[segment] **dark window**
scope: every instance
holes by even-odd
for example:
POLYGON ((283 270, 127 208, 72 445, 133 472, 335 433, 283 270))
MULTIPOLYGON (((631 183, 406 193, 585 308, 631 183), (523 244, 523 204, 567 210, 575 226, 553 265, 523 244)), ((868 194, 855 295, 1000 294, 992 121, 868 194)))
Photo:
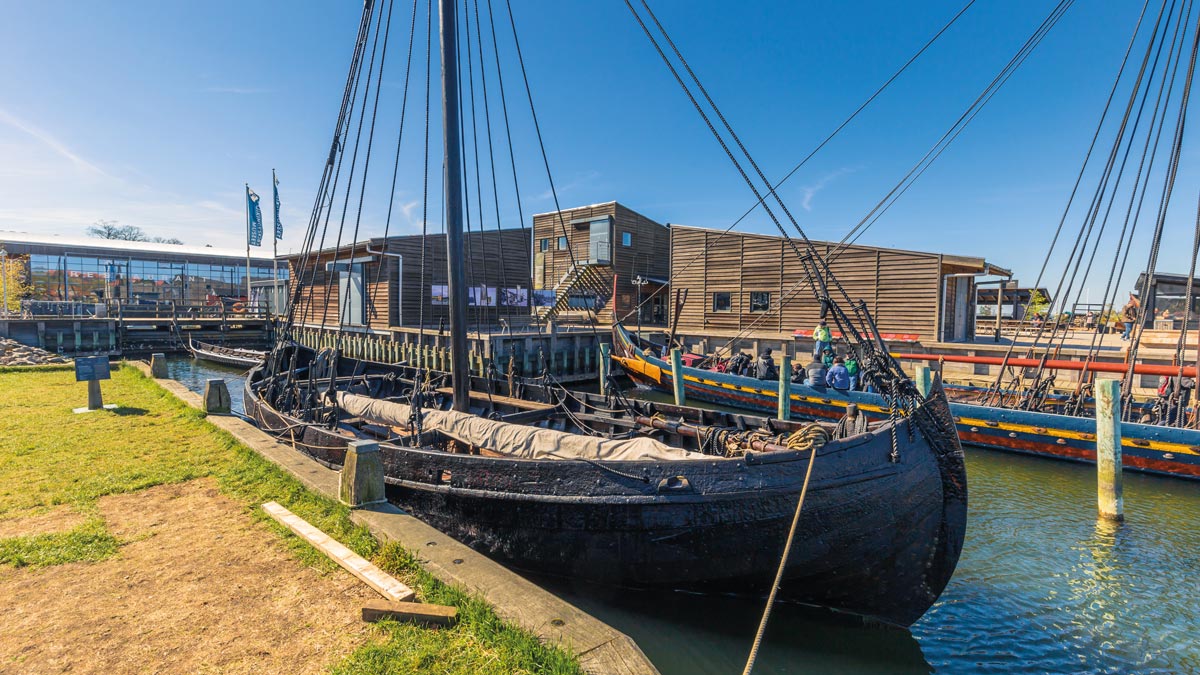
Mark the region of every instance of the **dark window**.
POLYGON ((549 250, 550 240, 549 238, 544 238, 539 240, 539 250, 544 252, 549 250))
POLYGON ((568 246, 568 242, 567 237, 559 237, 558 239, 557 246, 558 250, 567 250, 568 246))
POLYGON ((714 292, 712 295, 712 311, 717 312, 726 312, 731 311, 731 292, 714 292))
POLYGON ((752 292, 750 294, 750 312, 766 312, 770 310, 770 292, 752 292))
POLYGON ((621 240, 622 246, 627 247, 632 247, 632 233, 628 232, 621 232, 621 240))

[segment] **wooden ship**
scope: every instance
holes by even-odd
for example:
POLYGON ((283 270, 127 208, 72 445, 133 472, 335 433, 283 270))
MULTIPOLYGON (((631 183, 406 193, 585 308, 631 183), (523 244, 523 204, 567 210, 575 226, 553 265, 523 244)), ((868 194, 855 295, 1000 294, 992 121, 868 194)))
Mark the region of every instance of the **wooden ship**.
MULTIPOLYGON (((909 414, 879 424, 851 414, 836 423, 790 422, 630 401, 619 394, 577 394, 561 387, 551 378, 471 377, 465 347, 468 300, 463 239, 465 200, 460 80, 458 27, 461 20, 469 51, 471 16, 452 0, 442 0, 440 18, 448 319, 452 366, 448 373, 346 357, 337 345, 356 330, 337 309, 332 346, 315 351, 289 338, 300 322, 290 314, 270 355, 246 378, 245 412, 263 428, 331 467, 341 465, 348 442, 377 439, 385 468, 388 498, 458 539, 516 568, 606 584, 766 594, 782 564, 782 597, 905 627, 931 607, 954 572, 965 534, 967 485, 961 449, 940 388, 923 397, 876 345, 863 342, 863 351, 880 357, 871 377, 894 393, 893 404, 909 414), (791 557, 780 562, 792 517, 799 517, 791 557), (807 484, 808 502, 798 503, 807 484)), ((329 298, 335 280, 313 283, 320 265, 305 265, 327 246, 329 204, 315 206, 299 271, 292 278, 294 296, 318 289, 329 298)), ((370 80, 376 39, 391 10, 367 0, 346 92, 370 80)), ((335 194, 341 160, 358 145, 339 135, 350 128, 355 98, 347 93, 322 182, 324 194, 335 194)), ((857 320, 830 301, 830 308, 849 331, 857 320)), ((350 276, 356 257, 373 255, 364 248, 344 263, 350 276)))

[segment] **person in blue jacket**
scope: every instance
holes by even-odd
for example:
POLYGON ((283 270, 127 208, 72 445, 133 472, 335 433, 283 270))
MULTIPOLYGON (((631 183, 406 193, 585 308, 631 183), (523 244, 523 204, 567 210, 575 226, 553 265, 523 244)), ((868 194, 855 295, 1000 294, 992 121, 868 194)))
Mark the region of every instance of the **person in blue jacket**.
POLYGON ((826 385, 840 391, 848 391, 850 388, 850 375, 842 357, 839 356, 834 359, 833 365, 828 371, 826 378, 826 385))

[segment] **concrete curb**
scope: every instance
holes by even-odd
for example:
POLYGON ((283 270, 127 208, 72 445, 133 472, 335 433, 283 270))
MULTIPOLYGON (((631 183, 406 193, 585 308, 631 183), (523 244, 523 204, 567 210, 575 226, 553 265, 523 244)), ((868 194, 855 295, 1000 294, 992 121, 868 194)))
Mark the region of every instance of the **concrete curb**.
MULTIPOLYGON (((501 618, 534 634, 541 640, 556 644, 575 654, 586 672, 598 675, 657 675, 658 671, 631 638, 470 548, 460 543, 391 504, 377 504, 354 510, 352 520, 367 526, 373 534, 383 540, 395 541, 416 554, 420 563, 443 583, 460 585, 477 593, 490 604, 501 618)), ((336 500, 339 489, 339 474, 238 417, 230 416, 208 416, 208 421, 290 473, 308 488, 336 500)), ((155 379, 156 383, 192 407, 201 409, 202 398, 175 380, 155 379)), ((132 361, 127 361, 150 378, 148 364, 132 361)))

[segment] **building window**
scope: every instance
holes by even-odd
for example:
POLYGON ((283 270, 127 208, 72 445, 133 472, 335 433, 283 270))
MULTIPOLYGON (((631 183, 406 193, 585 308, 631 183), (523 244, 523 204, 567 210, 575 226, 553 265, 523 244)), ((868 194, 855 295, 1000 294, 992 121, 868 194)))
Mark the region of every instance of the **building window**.
POLYGON ((544 238, 539 240, 539 251, 545 252, 549 250, 550 242, 550 238, 544 238))
POLYGON ((770 310, 770 292, 756 292, 752 291, 750 294, 750 312, 766 312, 770 310))
POLYGON ((712 295, 712 312, 727 312, 731 311, 731 292, 714 292, 712 295))
POLYGON ((557 245, 558 250, 568 250, 568 241, 567 237, 563 236, 558 238, 557 245))
POLYGON ((632 232, 621 232, 621 240, 622 246, 627 247, 632 247, 632 232))

